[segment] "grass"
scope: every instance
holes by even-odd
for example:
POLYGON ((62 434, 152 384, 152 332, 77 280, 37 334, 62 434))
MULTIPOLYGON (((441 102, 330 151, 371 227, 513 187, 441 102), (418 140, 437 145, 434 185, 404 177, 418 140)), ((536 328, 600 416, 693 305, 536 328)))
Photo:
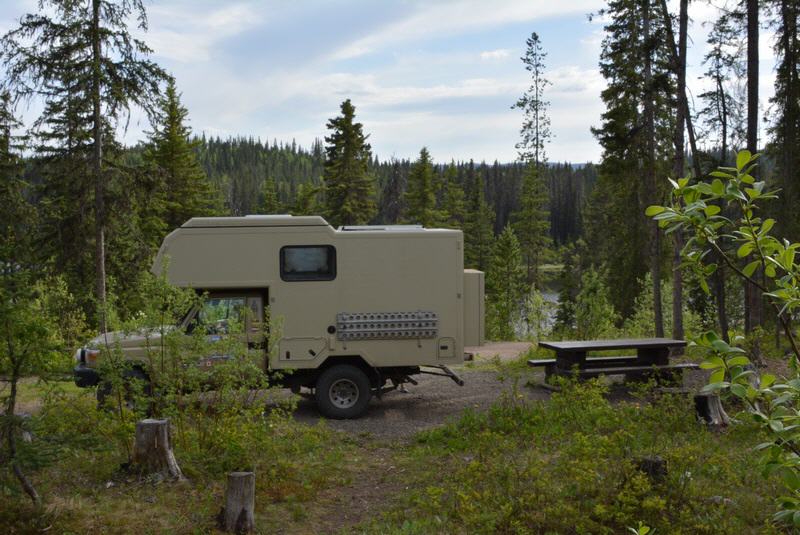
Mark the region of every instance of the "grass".
MULTIPOLYGON (((690 399, 684 396, 659 394, 642 386, 638 393, 611 400, 600 383, 566 384, 548 400, 534 401, 517 388, 483 414, 467 410, 453 423, 418 434, 414 441, 387 444, 369 437, 336 433, 323 422, 313 426, 302 425, 280 411, 264 419, 230 420, 211 414, 199 423, 187 418, 182 435, 175 429, 175 454, 190 481, 174 483, 139 478, 120 468, 127 458, 120 441, 132 437, 131 427, 115 427, 106 411, 97 411, 91 392, 66 387, 55 392, 31 379, 25 382, 25 399, 40 407, 31 420, 37 442, 43 451, 22 453, 32 478, 47 502, 42 510, 34 510, 6 476, 0 474, 0 524, 7 533, 53 532, 58 533, 206 533, 215 531, 215 516, 223 502, 225 471, 245 462, 257 472, 256 524, 261 533, 335 532, 373 534, 482 533, 584 533, 601 534, 622 533, 641 522, 656 528, 658 534, 781 533, 770 521, 780 484, 753 471, 754 445, 763 440, 756 429, 743 423, 718 434, 696 423, 690 399), (636 467, 638 459, 656 456, 666 460, 668 472, 664 480, 652 479, 636 467)), ((471 368, 496 370, 505 379, 523 386, 533 373, 524 362, 537 354, 535 350, 515 360, 472 364, 471 368)))
POLYGON ((621 533, 641 521, 663 533, 779 533, 770 521, 774 498, 779 494, 778 482, 752 473, 753 447, 761 438, 754 428, 739 425, 722 434, 710 432, 695 422, 689 401, 682 397, 661 396, 654 400, 611 404, 598 384, 567 386, 548 401, 530 401, 520 394, 512 394, 483 414, 466 412, 457 423, 420 434, 415 444, 403 454, 408 465, 418 467, 399 506, 376 520, 362 525, 354 532, 382 534, 466 533, 621 533), (667 461, 668 473, 664 480, 653 480, 636 467, 639 458, 658 456, 667 461))
POLYGON ((256 521, 262 533, 269 533, 303 518, 308 505, 323 491, 349 483, 356 469, 350 469, 347 460, 357 457, 361 449, 353 439, 332 430, 323 423, 312 426, 297 424, 286 411, 276 410, 264 417, 206 413, 203 418, 189 412, 181 425, 172 420, 175 455, 189 481, 177 483, 139 477, 124 468, 133 431, 131 423, 118 421, 114 414, 97 409, 92 390, 41 390, 35 381, 26 382, 26 396, 37 390, 45 398, 36 400, 40 408, 29 421, 35 440, 21 448, 20 457, 39 493, 45 497, 45 509, 35 511, 8 473, 0 473, 0 525, 3 533, 31 533, 46 529, 59 533, 206 533, 215 530, 215 517, 223 502, 225 473, 237 469, 251 469, 256 471, 256 521))

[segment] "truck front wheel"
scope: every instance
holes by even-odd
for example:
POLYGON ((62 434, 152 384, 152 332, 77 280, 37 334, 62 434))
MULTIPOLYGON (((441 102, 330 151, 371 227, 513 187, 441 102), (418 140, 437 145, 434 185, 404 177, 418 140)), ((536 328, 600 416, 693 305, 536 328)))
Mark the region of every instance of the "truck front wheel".
POLYGON ((316 381, 315 390, 315 397, 320 411, 324 416, 334 419, 344 419, 357 418, 365 412, 371 396, 371 385, 367 376, 360 368, 350 365, 336 365, 324 371, 316 381))

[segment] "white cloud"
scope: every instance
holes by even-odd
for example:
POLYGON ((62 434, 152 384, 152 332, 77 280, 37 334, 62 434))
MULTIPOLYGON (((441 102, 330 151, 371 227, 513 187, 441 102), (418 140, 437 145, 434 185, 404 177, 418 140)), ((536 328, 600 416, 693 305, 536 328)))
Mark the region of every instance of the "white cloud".
POLYGON ((145 36, 146 41, 153 50, 156 56, 182 63, 208 61, 211 57, 214 46, 222 40, 236 35, 263 24, 264 18, 261 11, 246 3, 230 3, 221 8, 210 11, 201 10, 192 4, 175 6, 155 5, 149 8, 150 30, 145 36))
POLYGON ((495 49, 497 50, 485 51, 481 52, 479 56, 483 60, 494 60, 503 59, 509 57, 511 52, 509 49, 495 49))
POLYGON ((567 2, 553 2, 549 0, 538 0, 522 2, 499 0, 488 2, 484 0, 452 0, 435 2, 419 2, 415 4, 415 10, 407 17, 392 24, 376 28, 373 33, 342 46, 331 54, 332 59, 350 59, 388 46, 411 41, 415 41, 433 36, 445 36, 457 34, 476 29, 486 30, 507 23, 515 23, 557 16, 588 13, 603 6, 603 2, 596 0, 571 0, 567 2))

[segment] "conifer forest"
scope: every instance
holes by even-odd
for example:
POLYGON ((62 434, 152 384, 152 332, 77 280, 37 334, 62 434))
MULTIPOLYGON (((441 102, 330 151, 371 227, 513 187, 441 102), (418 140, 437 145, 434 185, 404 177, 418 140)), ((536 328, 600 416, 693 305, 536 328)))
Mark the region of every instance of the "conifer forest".
MULTIPOLYGON (((413 157, 378 153, 367 93, 342 93, 308 142, 244 130, 226 134, 197 126, 185 95, 203 91, 158 62, 163 39, 151 39, 151 25, 161 0, 42 0, 21 4, 0 40, 0 533, 570 533, 797 533, 800 528, 800 317, 800 67, 799 0, 599 0, 577 18, 596 27, 599 117, 585 129, 601 154, 596 161, 552 159, 565 128, 550 104, 564 77, 553 61, 564 54, 545 38, 551 14, 529 20, 514 61, 526 84, 499 111, 513 113, 517 135, 512 158, 450 157, 421 133, 413 157), (281 381, 281 370, 270 370, 286 320, 269 311, 271 293, 247 293, 247 312, 220 332, 201 325, 201 314, 223 314, 221 304, 239 289, 178 287, 150 269, 168 235, 194 217, 322 216, 333 228, 368 225, 461 230, 464 268, 483 272, 485 348, 469 348, 470 359, 453 367, 466 386, 458 387, 447 376, 404 382, 395 365, 367 378, 367 415, 355 421, 321 417, 315 409, 323 383, 281 381), (543 372, 554 355, 538 342, 647 339, 687 340, 670 358, 687 367, 676 382, 557 378, 543 372), (167 444, 144 451, 145 427, 164 421, 167 444), (73 373, 97 357, 98 381, 86 388, 73 373), (126 357, 130 336, 143 338, 148 356, 137 363, 126 357), (241 473, 255 473, 254 487, 230 491, 241 473), (131 141, 132 116, 146 122, 140 137, 131 141), (703 402, 721 412, 698 418, 703 402), (258 344, 249 339, 256 323, 262 330, 258 344), (201 352, 210 368, 204 375, 197 364, 201 352)), ((428 7, 441 14, 465 2, 455 0, 428 7)), ((476 114, 471 134, 481 139, 481 116, 476 114)), ((216 103, 221 116, 238 96, 216 103)), ((525 4, 500 1, 497 13, 525 4)))

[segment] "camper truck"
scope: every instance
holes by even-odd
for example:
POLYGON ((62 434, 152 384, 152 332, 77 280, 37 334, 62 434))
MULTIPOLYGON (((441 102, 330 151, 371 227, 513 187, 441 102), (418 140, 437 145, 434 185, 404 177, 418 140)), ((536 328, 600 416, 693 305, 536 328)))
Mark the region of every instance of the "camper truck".
MULTIPOLYGON (((298 392, 303 388, 312 390, 321 413, 330 418, 356 418, 364 412, 371 398, 413 380, 415 374, 431 373, 462 381, 449 367, 464 361, 464 347, 483 344, 484 283, 482 271, 463 270, 463 234, 457 230, 423 228, 419 226, 344 226, 335 229, 319 216, 262 215, 238 217, 194 217, 165 237, 153 265, 153 273, 164 273, 171 284, 200 291, 209 304, 248 309, 247 323, 280 317, 282 325, 277 347, 264 349, 264 372, 292 370, 281 374, 284 385, 298 392)), ((97 346, 78 349, 75 376, 78 386, 94 386, 102 381, 97 372, 97 346)), ((124 352, 135 362, 143 341, 132 339, 122 341, 124 352)), ((188 316, 183 323, 184 328, 193 320, 188 316)))

